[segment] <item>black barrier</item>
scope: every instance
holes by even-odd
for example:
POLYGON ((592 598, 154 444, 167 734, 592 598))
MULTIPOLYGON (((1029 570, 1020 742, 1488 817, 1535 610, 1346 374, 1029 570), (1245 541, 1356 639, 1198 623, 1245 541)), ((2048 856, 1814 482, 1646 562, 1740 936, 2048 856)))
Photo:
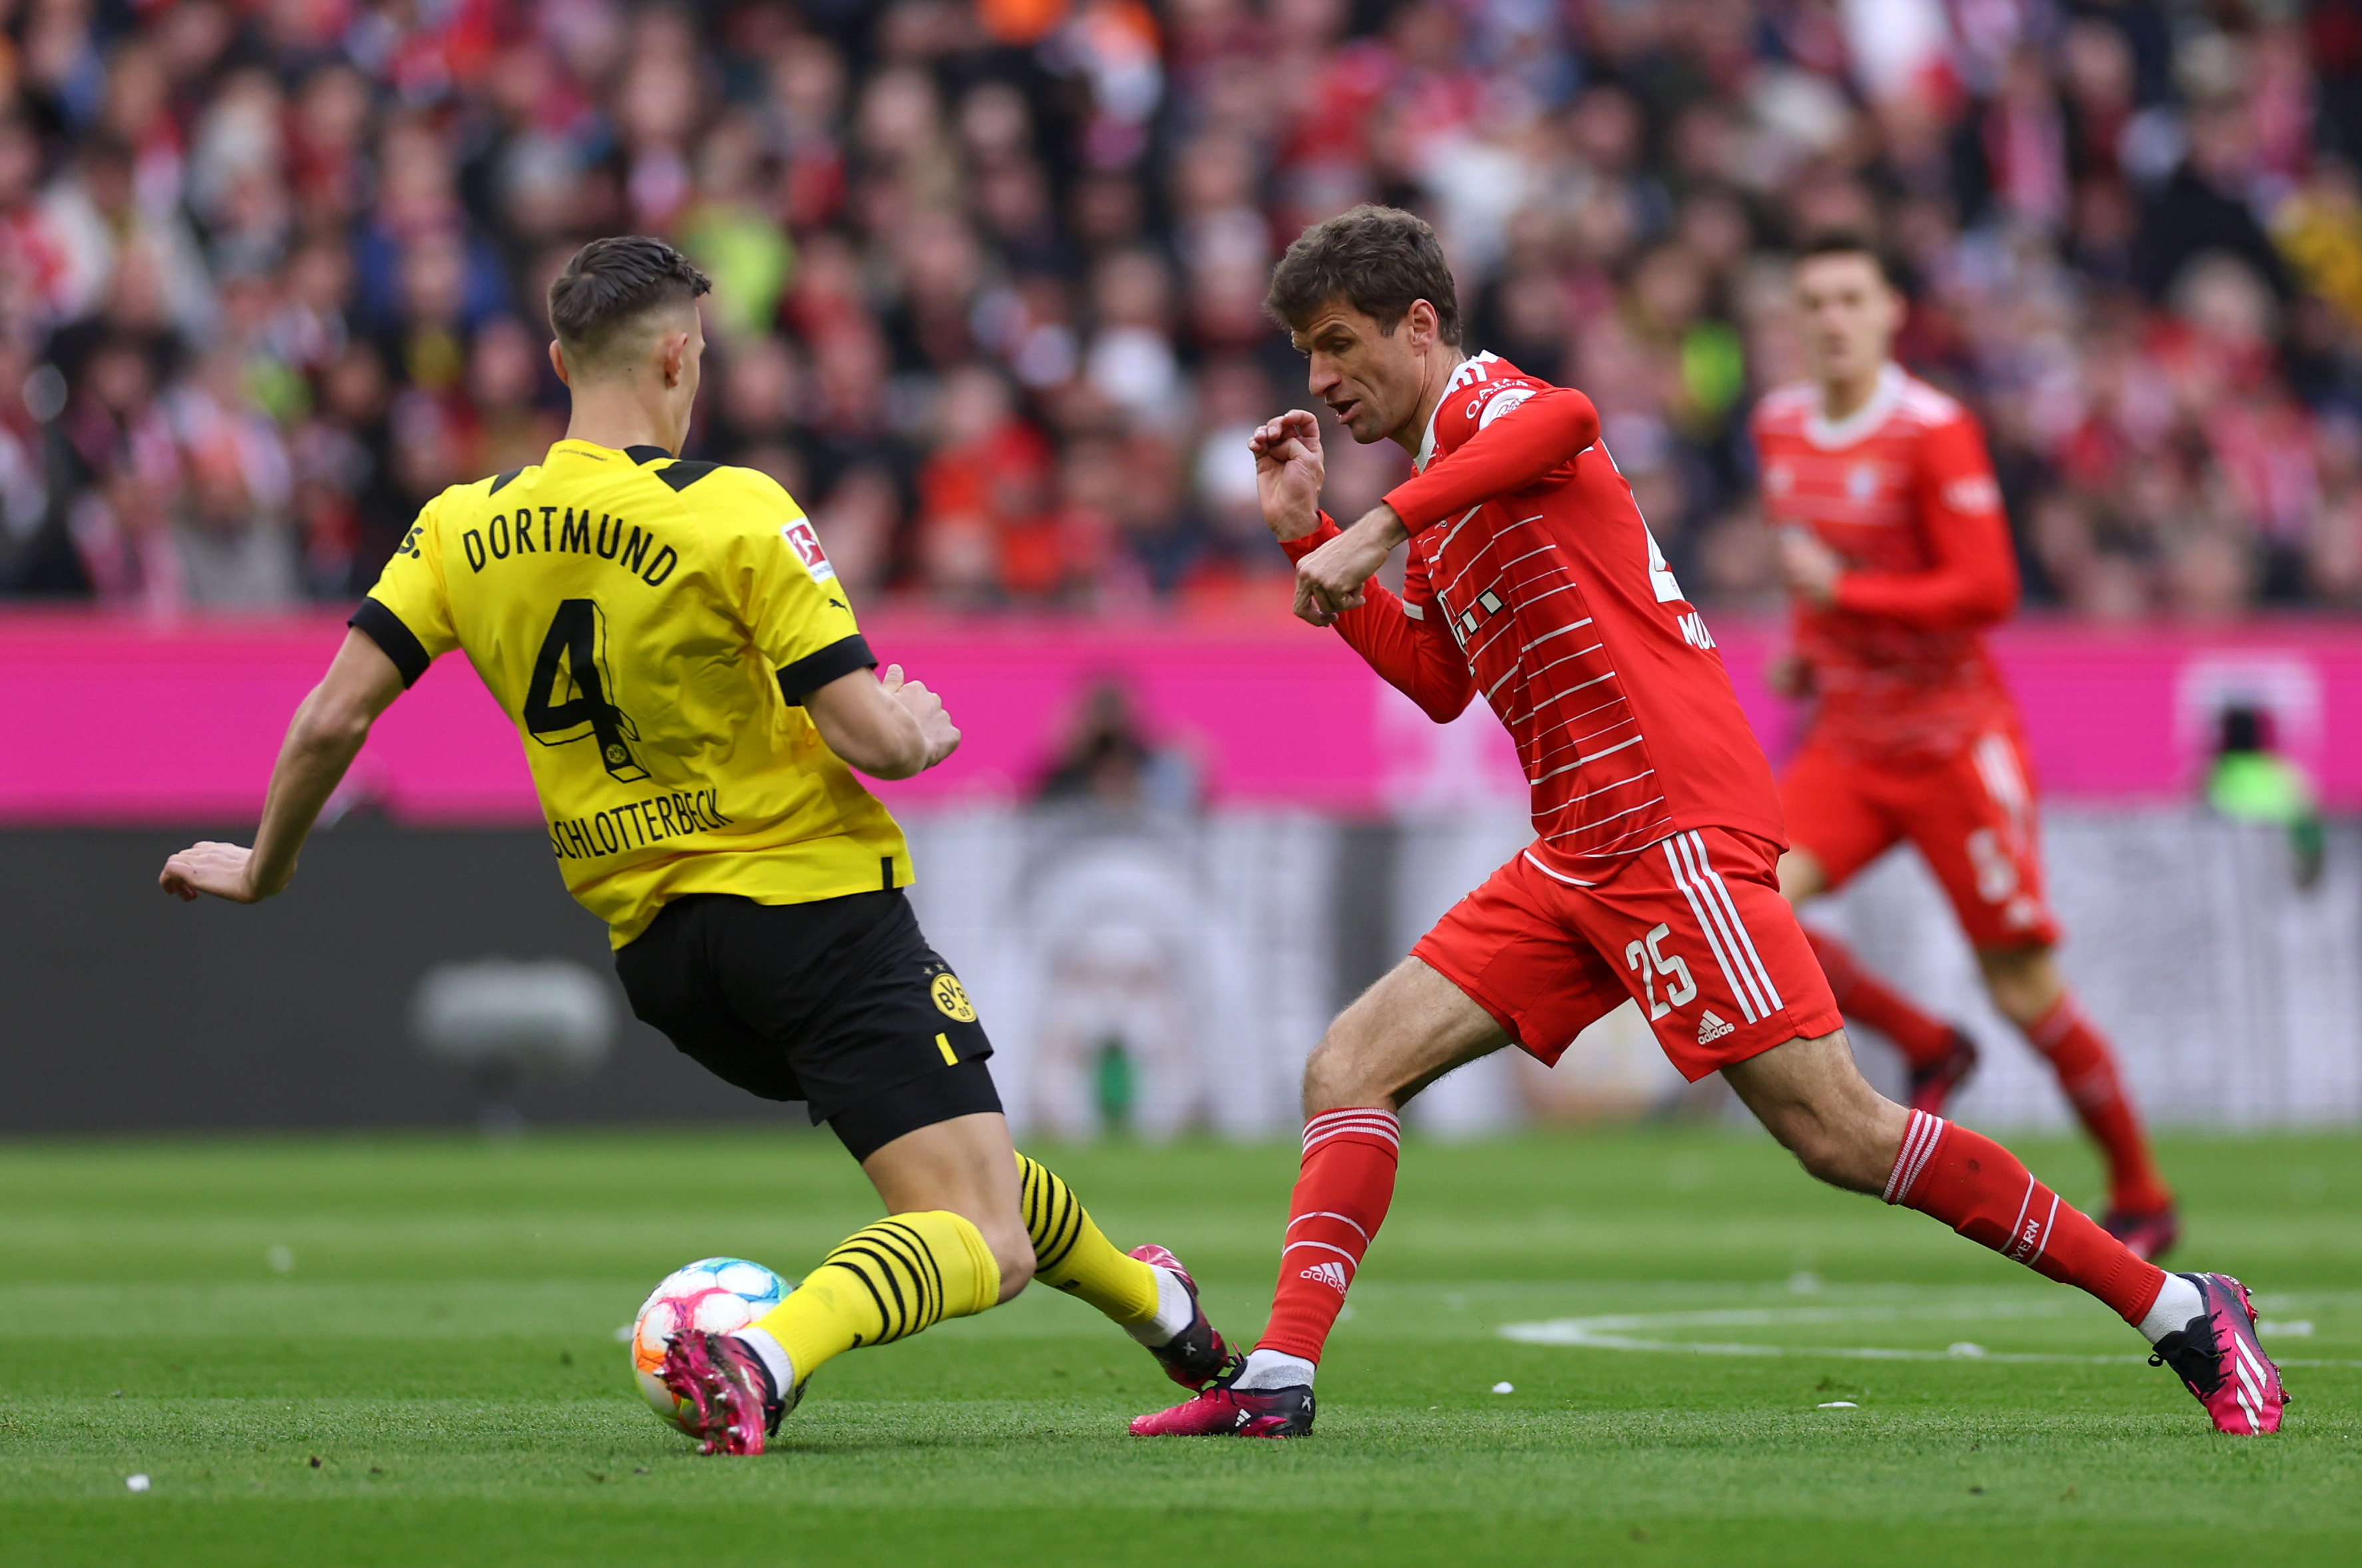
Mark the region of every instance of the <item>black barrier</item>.
MULTIPOLYGON (((291 891, 263 906, 182 905, 156 888, 165 856, 200 836, 246 839, 251 829, 0 831, 0 857, 13 883, 0 923, 0 1134, 182 1129, 474 1125, 477 1093, 466 1077, 422 1054, 410 1035, 411 999, 420 977, 437 964, 490 957, 575 959, 614 986, 605 928, 567 897, 541 831, 405 829, 351 819, 311 840, 291 891)), ((767 1105, 714 1080, 635 1019, 615 986, 616 1044, 604 1065, 586 1079, 525 1085, 514 1100, 526 1123, 755 1119, 803 1122, 801 1108, 767 1105)))

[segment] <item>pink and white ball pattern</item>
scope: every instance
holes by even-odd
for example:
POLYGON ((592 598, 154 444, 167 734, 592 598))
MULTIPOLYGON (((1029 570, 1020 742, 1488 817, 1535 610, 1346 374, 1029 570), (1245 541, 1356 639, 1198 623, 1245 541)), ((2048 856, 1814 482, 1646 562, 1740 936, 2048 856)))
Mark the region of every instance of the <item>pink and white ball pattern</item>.
POLYGON ((727 1332, 767 1314, 793 1287, 770 1269, 743 1259, 717 1257, 689 1264, 659 1283, 638 1311, 632 1333, 635 1375, 645 1397, 661 1419, 685 1430, 685 1409, 657 1376, 670 1339, 681 1331, 727 1332))

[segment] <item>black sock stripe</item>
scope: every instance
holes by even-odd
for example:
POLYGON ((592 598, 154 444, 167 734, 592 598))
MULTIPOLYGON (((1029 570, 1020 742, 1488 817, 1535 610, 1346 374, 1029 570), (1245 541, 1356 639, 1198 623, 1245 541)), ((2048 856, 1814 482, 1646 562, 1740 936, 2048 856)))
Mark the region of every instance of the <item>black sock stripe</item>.
POLYGON ((900 1337, 900 1295, 884 1261, 866 1246, 842 1245, 830 1259, 862 1280, 878 1313, 880 1329, 873 1342, 883 1342, 900 1337))
POLYGON ((1037 1163, 1021 1154, 1021 1197, 1026 1225, 1038 1254, 1043 1237, 1043 1178, 1048 1173, 1037 1163))
POLYGON ((933 1246, 922 1243, 919 1248, 919 1256, 933 1294, 935 1305, 929 1322, 940 1321, 947 1313, 949 1302, 947 1286, 943 1273, 943 1264, 933 1246))
POLYGON ((884 1243, 877 1243, 878 1250, 873 1253, 879 1270, 892 1294, 899 1316, 892 1338, 899 1340, 925 1326, 922 1320, 923 1307, 915 1281, 911 1278, 907 1260, 884 1243))
POLYGON ((882 1343, 907 1336, 934 1320, 932 1317, 920 1321, 923 1305, 916 1299, 921 1291, 911 1265, 881 1234, 887 1228, 883 1224, 870 1226, 842 1243, 831 1258, 862 1275, 879 1309, 884 1330, 875 1342, 882 1343), (906 1280, 911 1288, 906 1292, 906 1280))
POLYGON ((1054 1219, 1043 1240, 1037 1241, 1037 1271, 1054 1270, 1064 1263, 1080 1240, 1084 1215, 1079 1202, 1062 1180, 1045 1170, 1048 1188, 1054 1202, 1054 1219))
POLYGON ((942 1320, 943 1292, 941 1276, 925 1238, 908 1226, 889 1220, 870 1228, 876 1244, 886 1249, 899 1264, 911 1294, 905 1333, 915 1332, 942 1320))
POLYGON ((922 1308, 925 1320, 920 1327, 929 1326, 942 1320, 948 1300, 940 1262, 925 1238, 906 1224, 889 1221, 878 1227, 904 1238, 913 1255, 908 1265, 922 1297, 922 1308))
POLYGON ((1058 1178, 1038 1163, 1021 1155, 1021 1191, 1029 1236, 1034 1244, 1038 1256, 1054 1240, 1054 1231, 1052 1220, 1058 1178))
MULTIPOLYGON (((857 1259, 859 1254, 854 1244, 859 1239, 858 1234, 839 1244, 823 1261, 822 1266, 836 1265, 844 1268, 862 1283, 870 1295, 877 1311, 881 1327, 890 1322, 886 1303, 865 1268, 857 1259)), ((854 1344, 857 1347, 864 1342, 864 1337, 856 1334, 854 1344)))

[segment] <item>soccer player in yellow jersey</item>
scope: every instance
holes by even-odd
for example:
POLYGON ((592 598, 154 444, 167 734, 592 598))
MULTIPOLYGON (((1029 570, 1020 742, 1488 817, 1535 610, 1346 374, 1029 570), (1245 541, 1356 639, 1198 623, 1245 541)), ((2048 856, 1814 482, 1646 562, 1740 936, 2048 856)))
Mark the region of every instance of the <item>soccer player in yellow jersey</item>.
POLYGON ((517 728, 546 818, 552 852, 573 896, 609 923, 634 1010, 713 1073, 763 1098, 808 1100, 869 1175, 890 1215, 841 1242, 769 1315, 734 1334, 678 1336, 662 1374, 703 1429, 707 1452, 757 1453, 820 1364, 852 1347, 886 1342, 1009 1299, 1034 1277, 1087 1299, 1148 1347, 1176 1382, 1198 1389, 1234 1370, 1234 1356, 1198 1307, 1193 1281, 1161 1246, 1117 1252, 1056 1176, 1015 1152, 986 1062, 991 1047, 956 977, 922 935, 903 892, 912 872, 901 831, 854 772, 900 779, 944 761, 961 739, 937 696, 891 666, 882 677, 811 525, 783 488, 753 469, 677 459, 699 386, 704 275, 660 239, 619 237, 584 246, 549 289, 553 364, 573 395, 569 429, 540 464, 449 489, 423 509, 283 741, 253 847, 204 842, 170 857, 160 880, 167 893, 253 902, 287 888, 306 834, 381 712, 442 654, 461 648, 517 728))

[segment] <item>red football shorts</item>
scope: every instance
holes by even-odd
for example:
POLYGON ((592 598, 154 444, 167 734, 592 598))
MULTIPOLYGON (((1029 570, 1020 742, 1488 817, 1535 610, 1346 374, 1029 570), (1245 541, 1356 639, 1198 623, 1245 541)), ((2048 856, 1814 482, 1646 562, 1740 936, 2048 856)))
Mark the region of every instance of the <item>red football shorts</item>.
POLYGON ((1824 975, 1776 881, 1777 847, 1746 834, 1708 828, 1679 834, 1625 859, 1596 885, 1581 885, 1550 870, 1529 851, 1522 852, 1451 910, 1413 948, 1413 955, 1444 976, 1496 1020, 1513 1042, 1545 1064, 1554 1064, 1580 1031, 1630 998, 1639 1003, 1667 1055, 1686 1078, 1694 1080, 1795 1038, 1825 1035, 1841 1028, 1841 1018, 1824 975))
POLYGON ((2011 727, 1994 727, 1955 755, 1939 762, 1868 763, 1808 740, 1781 779, 1783 805, 1791 843, 1816 859, 1831 891, 1900 841, 1914 844, 1946 890, 1972 945, 1983 951, 2054 944, 2061 932, 2046 899, 2036 829, 2033 777, 2020 736, 2011 727))

